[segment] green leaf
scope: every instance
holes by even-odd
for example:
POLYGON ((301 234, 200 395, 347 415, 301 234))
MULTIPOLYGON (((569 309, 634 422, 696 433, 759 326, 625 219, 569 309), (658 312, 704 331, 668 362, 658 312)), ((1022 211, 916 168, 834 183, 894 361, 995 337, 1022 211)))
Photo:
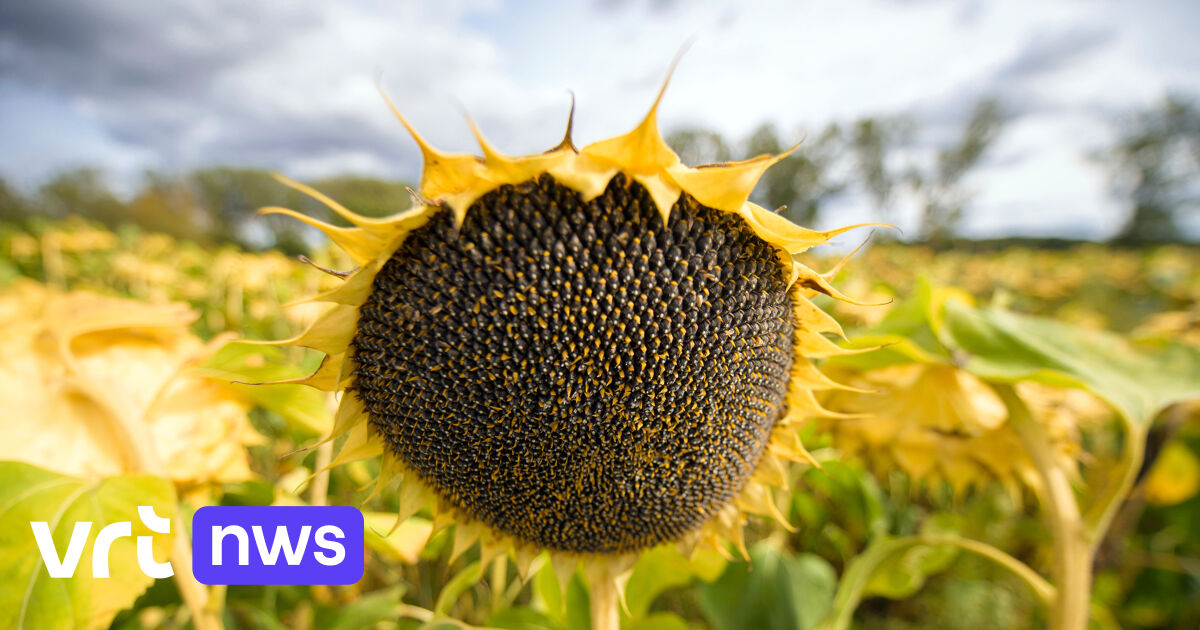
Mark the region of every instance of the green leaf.
POLYGON ((942 336, 947 345, 965 358, 964 368, 983 379, 1007 382, 1030 380, 1054 386, 1083 388, 1111 404, 1131 426, 1144 429, 1162 408, 1170 404, 1200 396, 1200 349, 1162 341, 1151 344, 1135 344, 1114 333, 1078 328, 1050 320, 1018 314, 998 308, 975 309, 956 300, 945 302, 942 336))
POLYGON ((545 614, 527 607, 515 607, 501 610, 492 615, 486 625, 490 627, 511 630, 560 630, 561 626, 545 614))
POLYGON ((750 563, 733 563, 715 583, 698 585, 699 604, 706 617, 716 630, 733 630, 743 628, 761 628, 769 630, 805 630, 814 626, 826 613, 833 598, 837 580, 834 569, 820 557, 812 554, 790 555, 763 542, 750 551, 750 563))
POLYGON ((336 614, 332 619, 323 621, 316 626, 330 630, 361 630, 374 627, 378 622, 395 620, 401 607, 405 589, 400 585, 363 595, 353 602, 337 609, 336 614))
MULTIPOLYGON (((898 600, 909 598, 923 587, 928 578, 948 569, 958 556, 960 550, 952 546, 915 545, 896 553, 882 562, 869 579, 864 590, 865 596, 878 595, 898 600)), ((939 536, 956 535, 961 531, 963 519, 959 514, 944 512, 935 514, 925 521, 920 529, 922 534, 939 536)))
POLYGON ((590 605, 590 599, 589 592, 581 572, 577 571, 572 577, 568 584, 565 603, 565 627, 569 630, 591 630, 590 605))
POLYGON ((912 363, 944 363, 950 361, 950 356, 940 342, 931 323, 934 319, 931 315, 935 308, 957 292, 952 289, 936 288, 922 278, 917 281, 912 295, 907 299, 895 305, 881 321, 864 334, 858 335, 842 345, 849 349, 878 348, 870 352, 840 356, 829 359, 828 364, 848 367, 862 371, 912 363))
POLYGON ((393 513, 371 512, 363 512, 367 546, 379 554, 390 559, 410 564, 416 563, 432 532, 432 522, 427 519, 412 517, 396 526, 397 515, 393 513))
POLYGON ((197 371, 200 375, 230 383, 230 387, 257 405, 281 416, 293 429, 305 434, 326 435, 332 427, 332 416, 327 406, 327 397, 325 393, 305 385, 293 384, 266 384, 275 381, 304 377, 315 371, 316 367, 305 369, 281 360, 282 354, 278 348, 234 342, 227 344, 197 371))
POLYGON ((139 505, 151 505, 159 517, 174 518, 177 509, 174 488, 168 480, 148 475, 129 475, 93 481, 62 475, 24 463, 0 461, 0 585, 0 628, 66 629, 107 627, 118 612, 128 607, 154 581, 140 570, 136 556, 136 536, 153 536, 154 558, 161 562, 169 556, 173 534, 155 534, 145 527, 136 512, 139 505), (31 521, 47 521, 59 559, 64 556, 77 521, 93 522, 73 578, 50 578, 33 535, 31 521), (109 579, 92 577, 93 545, 97 534, 105 525, 129 520, 133 537, 120 537, 109 547, 109 579))
POLYGON ((561 588, 552 566, 548 563, 532 577, 532 590, 535 597, 535 603, 539 603, 552 618, 561 623, 565 623, 565 612, 563 608, 565 594, 561 588))
POLYGON ((632 618, 637 619, 645 615, 654 599, 662 592, 671 588, 690 584, 694 578, 691 562, 672 546, 658 546, 642 554, 635 566, 625 590, 625 601, 632 618))
POLYGON ((684 620, 675 614, 663 612, 655 614, 645 618, 636 620, 627 625, 622 625, 627 630, 688 630, 688 625, 684 620))
POLYGON ((480 562, 476 561, 468 565, 446 583, 439 594, 434 607, 434 614, 439 615, 445 615, 461 595, 481 580, 483 573, 483 568, 480 562))

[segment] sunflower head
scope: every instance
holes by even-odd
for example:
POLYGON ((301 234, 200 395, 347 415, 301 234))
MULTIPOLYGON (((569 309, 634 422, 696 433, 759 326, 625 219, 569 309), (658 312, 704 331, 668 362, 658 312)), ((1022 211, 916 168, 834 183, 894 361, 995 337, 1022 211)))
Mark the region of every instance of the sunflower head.
MULTIPOLYGON (((838 449, 861 458, 879 475, 897 469, 917 480, 948 483, 957 495, 995 480, 1019 499, 1020 485, 1037 488, 1040 483, 1036 468, 1010 421, 1003 401, 979 378, 954 366, 935 362, 906 364, 864 371, 836 369, 830 375, 856 390, 830 391, 822 397, 822 404, 844 416, 823 422, 838 449)), ((1108 408, 1096 398, 1080 390, 1055 388, 1031 382, 1018 383, 1017 391, 1049 435, 1058 456, 1058 466, 1073 475, 1078 474, 1079 428, 1109 416, 1108 408)))
POLYGON ((610 572, 639 551, 661 543, 740 542, 743 510, 778 515, 767 487, 783 483, 783 462, 807 456, 796 435, 796 421, 819 411, 811 391, 832 385, 808 360, 841 352, 825 335, 841 328, 809 300, 818 292, 841 297, 822 275, 800 263, 795 255, 847 229, 822 232, 806 229, 747 200, 758 179, 781 155, 692 168, 683 164, 657 131, 657 102, 632 132, 576 149, 569 137, 546 153, 516 158, 499 153, 477 132, 483 156, 441 153, 408 126, 426 160, 414 208, 390 218, 365 219, 303 184, 281 180, 317 198, 354 225, 343 229, 282 209, 270 208, 318 227, 358 263, 340 286, 315 298, 335 304, 308 331, 284 343, 316 348, 328 355, 319 370, 302 382, 331 391, 345 390, 330 438, 349 433, 338 462, 383 454, 382 484, 401 476, 401 517, 432 500, 443 522, 457 522, 458 550, 482 536, 485 557, 511 546, 520 557, 549 549, 557 566, 588 558, 617 559, 598 568, 610 572))
POLYGON ((108 476, 140 472, 160 473, 183 489, 198 489, 206 484, 250 479, 245 446, 261 440, 248 423, 248 404, 229 387, 194 370, 222 341, 206 344, 187 330, 197 316, 184 304, 150 304, 77 291, 65 293, 24 281, 0 296, 0 394, 13 418, 40 419, 36 422, 10 422, 0 425, 0 459, 25 461, 73 476, 108 476))

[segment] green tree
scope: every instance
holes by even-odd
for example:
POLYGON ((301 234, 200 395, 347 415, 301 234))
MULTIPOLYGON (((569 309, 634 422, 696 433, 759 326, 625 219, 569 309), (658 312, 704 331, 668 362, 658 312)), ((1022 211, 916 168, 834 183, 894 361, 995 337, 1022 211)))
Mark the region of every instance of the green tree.
POLYGON ((165 233, 177 238, 201 242, 212 242, 213 230, 211 219, 197 203, 195 197, 187 183, 181 178, 152 171, 145 173, 141 189, 128 206, 127 214, 132 221, 147 231, 165 233))
POLYGON ((259 208, 270 206, 288 207, 309 215, 322 216, 326 209, 301 193, 284 186, 274 179, 269 171, 243 168, 216 167, 195 171, 186 178, 197 203, 207 217, 215 240, 236 243, 253 250, 270 245, 292 254, 306 252, 309 248, 304 229, 296 221, 277 216, 261 217, 255 214, 259 208), (269 242, 264 242, 261 234, 262 226, 266 226, 269 242))
MULTIPOLYGON (((382 217, 391 215, 411 207, 411 197, 407 190, 407 183, 352 175, 344 175, 312 181, 308 184, 355 212, 368 217, 382 217)), ((347 225, 346 221, 334 213, 329 219, 339 225, 347 225)))
POLYGON ((10 186, 4 179, 0 178, 0 222, 23 223, 28 217, 30 211, 27 200, 15 189, 10 186))
POLYGON ((1114 177, 1114 187, 1117 194, 1126 199, 1130 208, 1128 218, 1114 240, 1124 243, 1148 243, 1176 241, 1180 239, 1179 220, 1185 212, 1195 212, 1200 196, 1195 184, 1200 173, 1200 112, 1195 103, 1177 96, 1169 96, 1158 106, 1137 113, 1126 122, 1117 142, 1103 157, 1114 177))
MULTIPOLYGON (((816 225, 823 204, 846 188, 846 181, 830 172, 844 147, 841 129, 835 124, 830 124, 814 138, 804 142, 801 147, 767 171, 756 189, 752 199, 765 207, 774 209, 786 206, 785 216, 802 225, 816 225)), ((757 128, 745 142, 745 155, 778 154, 786 150, 774 126, 768 123, 757 128)))
POLYGON ((910 135, 911 125, 909 121, 899 118, 864 118, 855 122, 851 128, 849 142, 859 186, 870 199, 877 217, 884 222, 892 219, 891 204, 893 195, 899 182, 899 175, 894 167, 889 164, 889 156, 892 150, 907 141, 910 135))
POLYGON ((732 149, 723 137, 719 133, 699 128, 685 128, 670 133, 666 138, 668 144, 679 154, 682 161, 686 164, 692 166, 730 161, 733 157, 732 149))
POLYGON ((923 239, 936 243, 944 242, 955 235, 971 197, 971 192, 963 186, 964 176, 977 165, 1002 128, 1005 120, 999 104, 995 99, 986 99, 977 103, 959 141, 953 146, 939 151, 932 172, 923 173, 915 169, 909 171, 907 179, 920 200, 921 210, 921 221, 920 232, 923 239))
POLYGON ((53 218, 61 218, 72 214, 96 221, 113 228, 129 221, 125 205, 115 195, 108 186, 104 175, 100 170, 92 168, 81 168, 57 175, 39 189, 35 202, 35 211, 53 218))

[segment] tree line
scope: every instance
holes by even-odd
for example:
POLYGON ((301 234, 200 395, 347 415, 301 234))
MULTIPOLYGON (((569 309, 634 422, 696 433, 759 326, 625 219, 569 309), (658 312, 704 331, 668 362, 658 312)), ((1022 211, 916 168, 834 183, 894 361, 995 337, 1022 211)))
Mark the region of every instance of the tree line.
MULTIPOLYGON (((802 225, 817 225, 828 206, 847 194, 867 200, 879 221, 892 221, 899 197, 918 207, 919 231, 905 238, 939 245, 954 239, 971 208, 973 193, 966 177, 982 163, 1007 121, 1003 106, 993 98, 977 102, 956 136, 933 150, 915 148, 916 127, 912 121, 901 117, 867 118, 800 134, 804 139, 799 148, 764 174, 752 200, 781 212, 802 225)), ((306 251, 312 244, 311 234, 295 222, 276 217, 256 217, 254 211, 261 206, 285 206, 335 222, 341 220, 318 203, 274 180, 267 170, 215 167, 174 175, 148 171, 132 198, 122 198, 109 187, 102 170, 87 167, 58 174, 28 195, 0 180, 0 222, 25 224, 77 215, 115 229, 127 224, 207 244, 233 243, 248 249, 278 248, 293 254, 306 251)), ((1128 208, 1125 222, 1113 241, 1128 245, 1182 240, 1181 223, 1200 203, 1200 112, 1194 102, 1172 95, 1156 106, 1134 113, 1118 123, 1117 140, 1106 150, 1091 157, 1110 172, 1113 192, 1128 208)), ((667 139, 688 165, 721 162, 784 151, 793 133, 783 133, 766 123, 738 142, 708 129, 688 128, 669 133, 667 139)), ((360 176, 339 176, 307 182, 355 211, 368 216, 385 216, 406 208, 410 204, 407 183, 360 176)))

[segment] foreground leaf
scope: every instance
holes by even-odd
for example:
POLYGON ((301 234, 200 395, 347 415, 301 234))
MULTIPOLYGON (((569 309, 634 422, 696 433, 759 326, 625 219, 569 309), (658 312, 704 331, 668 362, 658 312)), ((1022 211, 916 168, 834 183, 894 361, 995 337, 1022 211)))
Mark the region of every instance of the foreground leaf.
POLYGON ((401 608, 404 589, 401 585, 365 594, 350 604, 340 607, 333 618, 317 625, 328 630, 363 630, 374 627, 381 622, 394 621, 398 616, 401 608))
POLYGON ((701 550, 696 553, 695 559, 691 560, 685 557, 673 546, 659 546, 643 553, 636 564, 626 588, 625 602, 631 617, 636 620, 646 615, 652 603, 658 595, 669 589, 689 585, 696 577, 708 582, 717 579, 727 563, 716 552, 701 550))
POLYGON ((255 384, 305 377, 316 369, 304 369, 282 361, 279 348, 241 343, 229 343, 211 358, 199 372, 208 377, 230 383, 229 387, 261 407, 279 415, 294 429, 306 435, 326 435, 332 426, 332 416, 327 406, 326 394, 303 384, 255 384))
POLYGON ((984 379, 1008 382, 1027 380, 1054 386, 1082 388, 1111 404, 1130 425, 1143 430, 1161 409, 1173 403, 1200 397, 1200 349, 1175 343, 1135 344, 1113 333, 1083 329, 1045 319, 1022 315, 997 308, 975 309, 955 300, 945 303, 942 336, 947 345, 965 357, 965 369, 984 379))
POLYGON ((153 536, 154 558, 161 562, 168 557, 173 534, 155 534, 146 528, 137 514, 138 505, 151 505, 159 517, 173 518, 177 501, 170 481, 147 475, 129 475, 94 481, 62 475, 20 462, 0 462, 0 585, 0 627, 46 630, 107 627, 117 612, 128 607, 154 581, 140 570, 136 557, 136 536, 153 536), (89 520, 93 523, 73 578, 50 578, 35 541, 30 521, 47 521, 59 559, 64 556, 76 522, 89 520), (93 545, 99 531, 109 523, 130 521, 133 536, 116 539, 109 550, 109 579, 92 577, 93 545))
POLYGON ((813 627, 826 613, 833 599, 837 578, 834 570, 824 559, 812 554, 790 555, 767 544, 759 544, 750 551, 750 563, 730 564, 724 575, 712 584, 701 584, 698 591, 700 608, 716 630, 732 630, 744 628, 760 628, 772 630, 803 630, 813 627))
MULTIPOLYGON (((877 595, 897 600, 906 599, 917 593, 929 578, 948 569, 959 554, 959 548, 948 546, 915 545, 894 554, 879 565, 871 575, 864 590, 865 596, 877 595)), ((956 534, 960 526, 958 515, 942 512, 928 520, 922 528, 922 533, 934 535, 945 535, 956 534)))
POLYGON ((379 512, 363 512, 366 528, 366 544, 374 551, 388 558, 409 564, 414 564, 418 561, 420 554, 432 532, 432 521, 414 516, 396 526, 396 514, 379 512))

